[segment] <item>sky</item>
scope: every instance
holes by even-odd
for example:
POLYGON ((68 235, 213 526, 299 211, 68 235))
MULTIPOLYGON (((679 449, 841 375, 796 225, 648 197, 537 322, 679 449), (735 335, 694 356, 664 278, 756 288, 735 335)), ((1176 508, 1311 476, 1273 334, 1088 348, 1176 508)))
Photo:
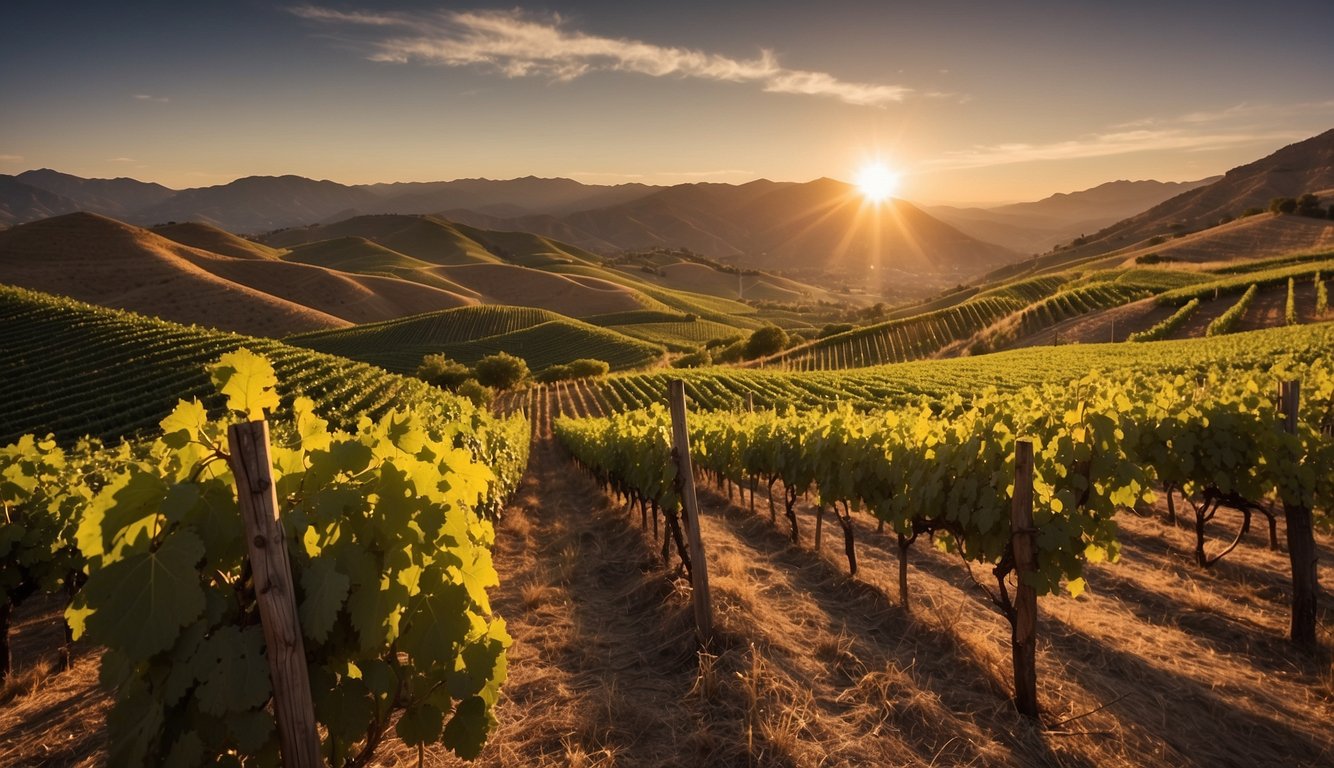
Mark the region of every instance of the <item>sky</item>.
POLYGON ((565 177, 596 184, 839 180, 852 181, 869 162, 879 161, 902 176, 897 196, 922 203, 993 203, 1033 200, 1118 179, 1193 180, 1215 175, 1334 126, 1334 2, 1269 4, 1226 0, 1052 0, 872 2, 369 2, 38 2, 7 0, 0 30, 0 174, 48 167, 86 177, 128 176, 177 188, 215 185, 248 175, 295 174, 350 184, 466 178, 565 177))

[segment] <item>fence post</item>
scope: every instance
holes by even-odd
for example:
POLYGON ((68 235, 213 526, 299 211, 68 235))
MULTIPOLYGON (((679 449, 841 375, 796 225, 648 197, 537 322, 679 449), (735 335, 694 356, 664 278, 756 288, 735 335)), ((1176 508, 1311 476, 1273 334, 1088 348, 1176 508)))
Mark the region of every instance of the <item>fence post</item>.
MULTIPOLYGON (((1290 635, 1291 641, 1298 646, 1312 648, 1316 646, 1317 603, 1318 597, 1317 555, 1313 531, 1312 511, 1307 505, 1291 504, 1285 501, 1284 508, 1293 587, 1290 635)), ((1300 397, 1300 383, 1294 380, 1280 383, 1281 410, 1284 420, 1284 430, 1290 434, 1296 435, 1300 397)))
POLYGON ((266 421, 232 424, 228 429, 229 459, 236 481, 248 552, 264 637, 274 700, 274 712, 280 737, 283 768, 315 768, 322 765, 302 636, 299 623, 286 538, 278 518, 278 504, 271 470, 269 429, 266 421))
POLYGON ((700 644, 707 647, 712 641, 712 615, 706 563, 699 522, 700 518, 691 459, 687 422, 684 381, 679 379, 669 381, 669 398, 673 438, 673 453, 676 463, 678 488, 686 524, 691 560, 692 595, 697 633, 700 644))
POLYGON ((1015 487, 1012 503, 1012 543, 1018 583, 1015 600, 1015 622, 1013 627, 1012 644, 1016 707, 1021 714, 1031 717, 1038 716, 1035 655, 1037 614, 1036 592, 1028 581, 1036 570, 1035 539, 1032 514, 1033 500, 1033 447, 1031 441, 1021 440, 1015 443, 1015 487))

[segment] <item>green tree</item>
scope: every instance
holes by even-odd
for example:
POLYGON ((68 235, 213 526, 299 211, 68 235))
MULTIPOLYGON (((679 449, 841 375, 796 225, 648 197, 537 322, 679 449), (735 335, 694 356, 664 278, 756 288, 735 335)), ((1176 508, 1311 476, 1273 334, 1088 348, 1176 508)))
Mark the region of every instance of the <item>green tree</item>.
POLYGON ((610 370, 610 364, 603 360, 588 358, 580 358, 568 362, 571 378, 591 378, 606 375, 610 370))
POLYGON ((1282 214, 1293 214, 1297 209, 1298 202, 1295 198, 1289 197, 1276 197, 1271 200, 1269 207, 1270 212, 1282 214))
POLYGON ((486 408, 490 406, 495 393, 489 388, 479 383, 477 379, 469 378, 457 387, 457 394, 468 399, 480 408, 486 408))
POLYGON ((751 359, 773 354, 785 348, 788 342, 788 335, 786 331, 775 325, 767 325, 753 332, 745 344, 744 353, 746 358, 751 359))
POLYGON ((484 357, 474 365, 476 379, 481 385, 503 390, 514 388, 529 376, 529 367, 524 359, 503 352, 484 357))
POLYGON ((1299 215, 1318 218, 1323 218, 1325 215, 1324 209, 1320 206, 1320 201, 1318 197, 1311 193, 1305 193, 1297 200, 1296 211, 1299 215))
POLYGON ((707 348, 703 348, 684 356, 672 362, 673 367, 678 368, 696 368, 710 365, 713 361, 713 357, 707 348))

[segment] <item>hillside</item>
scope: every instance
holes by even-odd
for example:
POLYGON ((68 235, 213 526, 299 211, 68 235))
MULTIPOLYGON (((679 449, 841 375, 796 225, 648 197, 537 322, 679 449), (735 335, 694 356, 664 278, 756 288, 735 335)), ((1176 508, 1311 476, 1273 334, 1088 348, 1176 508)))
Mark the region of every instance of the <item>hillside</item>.
POLYGON ((7 226, 69 213, 79 210, 77 203, 60 195, 29 185, 10 175, 0 175, 0 226, 7 226))
POLYGON ((1089 255, 1116 250, 1154 236, 1169 237, 1214 226, 1222 220, 1236 217, 1253 208, 1265 209, 1274 197, 1297 197, 1305 193, 1334 192, 1334 128, 1317 136, 1285 147, 1259 160, 1230 170, 1219 180, 1209 185, 1188 191, 1092 235, 1087 244, 1075 250, 1076 254, 1089 255))
POLYGON ((503 352, 524 358, 533 372, 581 358, 594 358, 606 361, 615 369, 640 367, 661 359, 662 347, 545 310, 528 307, 486 306, 447 310, 336 331, 289 336, 289 343, 378 365, 394 372, 409 373, 415 370, 427 354, 441 354, 464 363, 472 363, 486 355, 503 352))
POLYGON ((184 222, 184 223, 160 225, 152 228, 153 232, 181 244, 226 256, 245 259, 274 259, 279 258, 281 251, 256 242, 242 238, 213 226, 197 222, 184 222))
POLYGON ((260 335, 279 335, 306 330, 341 327, 350 324, 344 319, 214 275, 191 261, 205 254, 136 227, 93 214, 75 213, 19 226, 0 234, 0 282, 71 297, 99 305, 134 311, 176 321, 260 335))
POLYGON ((88 179, 44 168, 21 173, 16 177, 19 181, 70 200, 78 210, 100 214, 115 218, 123 218, 145 208, 163 203, 175 195, 175 191, 162 185, 124 177, 109 179, 88 179))
POLYGON ((387 319, 471 303, 471 297, 426 285, 383 276, 353 274, 276 259, 270 250, 201 225, 177 225, 165 231, 182 239, 214 245, 239 255, 225 255, 173 241, 157 233, 91 214, 72 214, 21 226, 0 235, 0 278, 8 283, 183 322, 195 322, 229 330, 266 335, 277 335, 387 319))
POLYGON ((223 185, 183 190, 156 204, 136 209, 126 217, 135 223, 158 224, 173 221, 204 221, 232 232, 257 233, 292 225, 319 222, 341 213, 364 210, 379 199, 372 193, 325 180, 319 181, 291 175, 276 177, 246 177, 223 185))
POLYGON ((664 189, 624 204, 580 212, 563 217, 528 217, 507 220, 488 216, 483 223, 492 228, 521 229, 560 237, 586 249, 606 252, 608 244, 619 250, 683 247, 709 257, 756 268, 810 274, 829 272, 862 280, 869 269, 881 270, 868 287, 872 292, 904 287, 903 276, 922 277, 932 284, 969 277, 1018 258, 1016 252, 972 238, 906 202, 896 201, 878 206, 866 204, 853 187, 830 179, 820 179, 802 185, 761 180, 737 186, 718 184, 686 184, 664 189))
POLYGON ((244 347, 268 357, 278 372, 281 418, 299 393, 314 398, 321 416, 344 428, 353 428, 361 415, 377 417, 391 408, 423 403, 447 420, 459 407, 452 397, 415 379, 392 375, 371 366, 266 339, 208 330, 0 285, 0 394, 7 406, 0 410, 0 444, 6 444, 25 433, 51 433, 68 444, 87 434, 110 442, 153 430, 182 398, 200 397, 214 414, 220 414, 223 405, 205 367, 223 353, 244 347))
POLYGON ((1216 177, 1192 182, 1171 182, 1118 180, 1077 192, 1055 194, 1042 200, 987 208, 961 208, 950 206, 929 206, 923 210, 974 237, 1024 253, 1039 253, 1137 214, 1176 195, 1218 181, 1216 177))

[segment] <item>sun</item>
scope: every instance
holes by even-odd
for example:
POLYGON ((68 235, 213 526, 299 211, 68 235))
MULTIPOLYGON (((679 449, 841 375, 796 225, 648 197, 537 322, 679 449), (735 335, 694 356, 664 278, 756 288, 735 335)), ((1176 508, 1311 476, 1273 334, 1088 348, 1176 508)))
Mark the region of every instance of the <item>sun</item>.
POLYGON ((860 192, 869 202, 878 203, 885 201, 897 191, 900 180, 899 174, 891 170, 883 164, 878 162, 873 162, 865 165, 859 170, 856 179, 856 183, 860 192))

